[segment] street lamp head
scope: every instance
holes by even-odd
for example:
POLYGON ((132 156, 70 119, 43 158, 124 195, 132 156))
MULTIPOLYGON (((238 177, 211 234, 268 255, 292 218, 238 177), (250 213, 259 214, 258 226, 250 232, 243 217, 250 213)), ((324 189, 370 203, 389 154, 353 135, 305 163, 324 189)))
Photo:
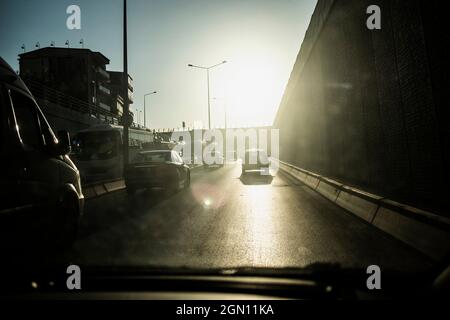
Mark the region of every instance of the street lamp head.
POLYGON ((157 92, 158 91, 155 91, 147 93, 144 95, 144 100, 146 96, 148 96, 152 94, 156 94, 157 92))
POLYGON ((188 64, 188 67, 193 67, 193 65, 192 64, 188 64))
POLYGON ((225 60, 221 63, 227 63, 227 61, 225 60))

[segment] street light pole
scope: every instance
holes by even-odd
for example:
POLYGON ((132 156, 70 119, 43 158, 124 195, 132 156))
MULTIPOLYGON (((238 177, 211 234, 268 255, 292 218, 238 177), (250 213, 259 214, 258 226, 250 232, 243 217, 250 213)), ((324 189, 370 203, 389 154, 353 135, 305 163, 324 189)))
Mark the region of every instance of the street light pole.
POLYGON ((227 129, 227 109, 226 100, 224 103, 224 115, 225 129, 227 129))
POLYGON ((146 128, 147 127, 146 122, 146 96, 153 94, 156 94, 157 92, 158 91, 155 91, 148 93, 144 95, 144 128, 146 128))
POLYGON ((202 69, 207 71, 207 89, 208 107, 208 128, 211 129, 210 107, 210 87, 209 74, 209 70, 223 64, 227 63, 228 62, 224 60, 222 62, 209 67, 197 66, 198 65, 188 64, 188 67, 192 67, 202 69))
POLYGON ((123 157, 124 173, 129 161, 129 123, 130 117, 129 110, 128 87, 128 78, 127 43, 127 0, 124 0, 123 5, 123 75, 124 105, 124 109, 125 121, 123 121, 123 157))
MULTIPOLYGON (((227 111, 226 100, 223 99, 224 116, 224 126, 226 130, 227 128, 227 111)), ((219 98, 215 97, 211 98, 214 100, 219 100, 219 98)))
POLYGON ((207 73, 207 89, 208 107, 208 128, 211 129, 211 125, 210 108, 210 89, 209 72, 209 68, 206 69, 207 73))

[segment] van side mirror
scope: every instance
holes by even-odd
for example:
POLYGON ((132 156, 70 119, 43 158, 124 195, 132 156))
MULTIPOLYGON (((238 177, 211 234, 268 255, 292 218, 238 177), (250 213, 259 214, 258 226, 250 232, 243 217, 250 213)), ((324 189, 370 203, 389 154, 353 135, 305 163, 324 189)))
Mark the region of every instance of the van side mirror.
POLYGON ((58 147, 57 145, 58 153, 61 155, 66 155, 70 153, 71 151, 71 145, 70 134, 69 132, 65 130, 58 131, 58 135, 57 133, 58 139, 58 147))

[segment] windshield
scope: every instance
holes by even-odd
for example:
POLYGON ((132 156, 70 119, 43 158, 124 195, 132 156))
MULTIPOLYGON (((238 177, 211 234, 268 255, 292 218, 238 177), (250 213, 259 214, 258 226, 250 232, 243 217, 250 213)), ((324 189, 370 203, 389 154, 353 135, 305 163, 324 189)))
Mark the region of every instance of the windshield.
POLYGON ((92 160, 107 160, 116 157, 118 154, 118 141, 117 134, 113 131, 101 132, 103 131, 95 132, 84 132, 77 134, 74 138, 72 142, 73 148, 73 155, 75 159, 87 161, 92 160))
POLYGON ((2 136, 13 146, 1 155, 7 163, 0 178, 3 200, 0 217, 15 217, 0 225, 6 238, 1 244, 17 248, 1 262, 7 264, 77 265, 88 268, 140 267, 164 270, 218 270, 240 268, 265 268, 283 273, 288 267, 298 271, 315 264, 338 264, 344 269, 363 270, 364 277, 371 266, 404 274, 433 270, 450 253, 449 114, 450 67, 448 49, 450 42, 447 13, 435 1, 415 0, 382 1, 338 0, 226 0, 127 1, 127 37, 124 37, 123 1, 74 1, 73 6, 47 1, 2 0, 0 15, 0 55, 21 78, 39 106, 60 143, 47 147, 43 120, 29 94, 0 73, 0 91, 8 121, 0 121, 2 136), (28 254, 37 258, 20 260, 28 254))

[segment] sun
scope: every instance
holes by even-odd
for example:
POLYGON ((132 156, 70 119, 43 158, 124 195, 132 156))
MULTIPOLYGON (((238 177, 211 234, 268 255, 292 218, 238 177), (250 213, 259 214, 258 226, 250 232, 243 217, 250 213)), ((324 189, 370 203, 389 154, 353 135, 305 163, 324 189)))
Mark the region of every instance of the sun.
POLYGON ((272 59, 245 59, 230 64, 230 69, 226 76, 227 88, 227 103, 229 118, 229 122, 235 123, 239 126, 250 126, 271 125, 273 121, 283 93, 286 81, 272 59))

